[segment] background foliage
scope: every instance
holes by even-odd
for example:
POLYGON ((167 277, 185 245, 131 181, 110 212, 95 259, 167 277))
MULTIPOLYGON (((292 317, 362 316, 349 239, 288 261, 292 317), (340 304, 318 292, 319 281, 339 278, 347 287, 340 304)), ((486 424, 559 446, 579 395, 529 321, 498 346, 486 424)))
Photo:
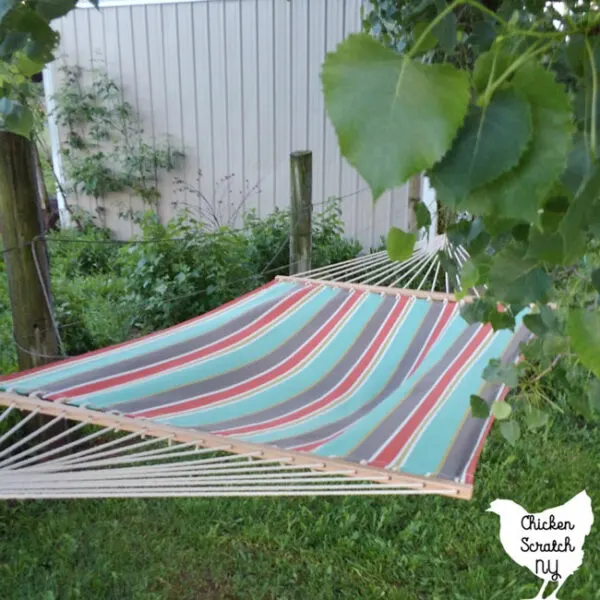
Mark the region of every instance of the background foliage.
MULTIPOLYGON (((535 305, 524 321, 537 337, 524 352, 527 360, 518 367, 499 369, 492 364, 485 376, 514 385, 520 375, 522 389, 530 389, 533 370, 546 375, 563 360, 562 373, 581 370, 587 373, 578 405, 589 416, 599 413, 600 313, 597 308, 600 274, 595 259, 600 226, 600 163, 598 159, 600 39, 600 12, 597 1, 554 3, 537 0, 454 0, 374 0, 364 18, 365 33, 350 36, 326 57, 322 73, 327 110, 337 132, 342 152, 371 186, 374 198, 423 171, 429 176, 443 210, 468 216, 446 228, 451 241, 464 245, 473 258, 462 269, 463 288, 485 287, 484 297, 466 305, 462 315, 470 322, 489 322, 495 329, 514 328, 518 314, 526 307, 535 305), (577 293, 565 293, 565 282, 573 278, 577 293)), ((391 257, 401 260, 411 253, 415 235, 392 228, 387 242, 391 257)), ((520 433, 515 421, 500 425, 512 443, 520 433)), ((505 422, 513 412, 504 407, 491 407, 505 422)), ((484 416, 481 400, 473 397, 473 410, 484 416)))

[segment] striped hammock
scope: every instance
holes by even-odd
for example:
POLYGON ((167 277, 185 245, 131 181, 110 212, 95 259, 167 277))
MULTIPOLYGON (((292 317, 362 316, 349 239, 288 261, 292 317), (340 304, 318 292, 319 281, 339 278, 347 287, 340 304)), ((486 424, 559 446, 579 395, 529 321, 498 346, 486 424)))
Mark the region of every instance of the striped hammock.
MULTIPOLYGON (((382 287, 330 279, 325 269, 309 277, 281 277, 253 292, 200 317, 146 337, 1 379, 0 452, 0 498, 390 494, 438 494, 470 499, 475 469, 492 420, 472 418, 469 397, 476 393, 490 404, 505 397, 507 387, 484 381, 482 374, 491 357, 509 363, 518 359, 519 345, 531 336, 518 317, 515 331, 493 331, 489 325, 467 324, 459 314, 459 303, 452 294, 382 287), (29 432, 39 414, 51 416, 29 432)), ((347 263, 342 271, 373 274, 379 266, 364 266, 370 256, 347 263)), ((399 265, 382 259, 389 272, 399 265)))

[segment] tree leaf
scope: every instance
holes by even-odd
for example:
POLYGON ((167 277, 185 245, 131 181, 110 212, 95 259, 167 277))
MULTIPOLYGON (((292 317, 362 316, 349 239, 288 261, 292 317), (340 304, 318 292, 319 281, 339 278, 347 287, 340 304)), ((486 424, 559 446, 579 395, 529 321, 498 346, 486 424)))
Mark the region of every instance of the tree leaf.
POLYGON ((583 134, 580 132, 575 132, 573 139, 573 145, 568 158, 566 169, 561 178, 562 184, 568 189, 572 196, 575 196, 584 182, 590 177, 593 171, 593 163, 590 151, 583 134))
POLYGON ((0 0, 0 23, 4 17, 12 10, 12 8, 18 4, 18 0, 0 0))
POLYGON ((0 98, 0 129, 19 135, 26 137, 30 137, 34 123, 33 115, 30 109, 26 106, 17 101, 6 98, 0 98))
POLYGON ((532 333, 537 336, 543 336, 548 330, 540 314, 528 314, 523 317, 523 321, 528 330, 532 333))
POLYGON ((487 419, 490 413, 490 410, 488 405, 484 399, 477 395, 470 395, 470 404, 472 416, 475 418, 487 419))
POLYGON ((77 2, 77 0, 37 0, 35 7, 37 12, 48 21, 58 18, 67 14, 70 10, 74 9, 77 2))
POLYGON ((568 313, 567 326, 568 333, 571 339, 572 347, 582 364, 592 371, 598 377, 600 377, 600 314, 583 309, 571 308, 568 313))
POLYGON ((395 261, 403 261, 407 259, 412 255, 416 241, 416 234, 405 232, 395 227, 391 227, 387 237, 386 246, 390 258, 395 261))
MULTIPOLYGON (((452 51, 456 45, 457 41, 457 19, 453 12, 450 12, 438 23, 433 27, 433 34, 439 42, 442 49, 447 52, 452 51)), ((446 8, 446 4, 445 0, 436 0, 436 4, 439 12, 441 12, 446 8)))
POLYGON ((473 25, 471 35, 471 43, 479 48, 480 52, 485 52, 491 47, 497 35, 493 23, 488 21, 478 21, 473 25))
POLYGON ((496 93, 488 107, 482 108, 473 106, 450 150, 438 165, 434 167, 430 174, 432 184, 438 194, 439 200, 452 207, 461 207, 471 191, 493 181, 517 165, 532 136, 532 119, 530 105, 511 88, 496 93))
POLYGON ((518 371, 515 365, 511 363, 502 363, 497 359, 491 359, 483 372, 483 378, 490 383, 503 384, 511 388, 517 387, 518 382, 518 371))
POLYGON ((322 78, 327 111, 337 133, 342 154, 359 172, 371 188, 374 198, 379 198, 384 191, 402 184, 412 176, 432 167, 447 152, 466 114, 469 97, 468 75, 447 64, 427 65, 407 58, 382 45, 367 34, 353 34, 340 44, 335 52, 328 54, 323 66, 322 78))
POLYGON ((514 329, 515 324, 515 320, 514 315, 507 311, 499 311, 495 309, 488 314, 488 319, 494 331, 505 329, 514 329))
POLYGON ((493 214, 498 216, 536 223, 539 221, 539 210, 552 187, 564 170, 572 141, 573 127, 570 100, 563 86, 554 80, 554 75, 538 64, 530 62, 517 71, 513 79, 514 88, 530 103, 532 111, 533 133, 532 140, 517 166, 494 181, 472 192, 464 206, 475 214, 493 214))
POLYGON ((600 190, 600 164, 596 164, 593 169, 593 173, 584 185, 579 191, 569 206, 568 210, 560 224, 558 229, 563 240, 564 250, 564 256, 563 260, 564 264, 570 264, 579 258, 585 248, 586 237, 583 233, 586 227, 590 215, 592 211, 594 202, 598 197, 600 190))
POLYGON ((600 269, 596 269, 592 272, 591 276, 591 280, 593 285, 596 290, 600 293, 600 269))
POLYGON ((415 210, 416 222, 417 229, 431 226, 431 216, 430 212, 423 202, 420 202, 416 204, 415 210))
POLYGON ((475 287, 479 281, 479 271, 477 267, 472 260, 467 260, 463 265, 461 271, 461 287, 465 290, 475 287))
POLYGON ((495 401, 492 406, 492 413, 495 418, 499 420, 505 420, 509 418, 512 413, 512 406, 504 401, 495 401))
MULTIPOLYGON (((425 37, 421 43, 418 49, 419 52, 426 52, 436 47, 438 42, 430 31, 425 37)), ((420 39, 429 24, 425 21, 417 22, 413 30, 413 36, 415 43, 420 39)))
POLYGON ((490 289, 497 299, 508 304, 514 304, 519 303, 523 305, 544 300, 551 286, 551 280, 545 271, 537 267, 537 261, 533 260, 525 255, 527 247, 520 244, 510 243, 495 255, 489 272, 488 283, 490 289))
POLYGON ((517 422, 513 420, 499 422, 499 426, 501 434, 506 440, 509 444, 514 445, 520 438, 521 434, 520 427, 517 422))
POLYGON ((528 428, 532 431, 540 428, 544 426, 548 423, 549 419, 549 414, 536 407, 531 406, 526 413, 525 418, 525 422, 528 428))
POLYGON ((546 262, 557 265, 562 264, 564 257, 564 249, 563 238, 558 232, 548 233, 542 232, 536 227, 530 227, 529 246, 527 252, 526 257, 546 262))

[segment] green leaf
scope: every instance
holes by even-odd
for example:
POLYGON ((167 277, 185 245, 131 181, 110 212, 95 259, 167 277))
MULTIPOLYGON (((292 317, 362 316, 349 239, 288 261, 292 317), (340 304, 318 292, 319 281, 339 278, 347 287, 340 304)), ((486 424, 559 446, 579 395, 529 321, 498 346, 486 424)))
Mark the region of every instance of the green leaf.
POLYGON ((518 382, 518 370, 514 364, 510 363, 501 363, 501 361, 497 359, 491 359, 483 372, 483 378, 489 382, 496 384, 503 384, 511 388, 517 387, 518 382))
POLYGON ((549 419, 549 415, 544 411, 538 408, 534 407, 530 407, 525 416, 525 422, 529 430, 533 431, 540 428, 544 426, 548 423, 549 419))
POLYGON ((48 21, 64 16, 75 7, 77 0, 37 0, 36 5, 36 11, 48 21))
POLYGON ((391 259, 395 261, 403 261, 407 259, 412 255, 415 243, 416 243, 416 234, 412 233, 407 233, 393 226, 388 233, 386 245, 388 253, 391 259))
POLYGON ((475 418, 487 419, 490 413, 490 410, 488 405, 484 399, 477 395, 470 395, 470 404, 472 416, 475 418))
MULTIPOLYGON (((421 52, 426 52, 436 47, 438 42, 431 32, 429 31, 419 46, 418 51, 421 52)), ((417 22, 413 30, 413 35, 415 43, 419 40, 424 33, 426 28, 428 27, 429 23, 422 21, 417 22)))
POLYGON ((569 348, 568 339, 562 335, 555 333, 549 333, 544 336, 542 344, 542 352, 544 357, 548 359, 555 359, 560 354, 568 352, 569 348))
POLYGON ((594 379, 591 383, 587 391, 588 403, 592 414, 600 414, 600 380, 594 379))
POLYGON ((512 420, 508 421, 504 421, 500 422, 499 426, 501 434, 506 440, 509 444, 514 445, 520 438, 521 434, 520 427, 516 421, 512 420))
POLYGON ((465 290, 475 287, 478 284, 480 275, 477 267, 472 260, 467 260, 462 267, 461 274, 461 287, 465 290))
POLYGON ((12 10, 12 8, 18 4, 18 0, 0 0, 0 23, 4 17, 12 10))
POLYGON ((533 226, 530 230, 529 246, 527 252, 526 257, 547 262, 556 265, 562 264, 564 259, 563 238, 558 232, 550 233, 545 233, 533 226))
POLYGON ((492 413, 495 418, 499 420, 505 420, 509 418, 512 413, 512 406, 504 401, 495 401, 492 406, 492 413))
POLYGON ((379 198, 385 190, 401 185, 412 176, 432 167, 447 152, 466 114, 469 97, 469 84, 467 74, 447 64, 426 65, 409 59, 382 45, 367 34, 353 34, 340 44, 335 52, 328 54, 323 66, 322 78, 327 111, 337 133, 342 154, 359 172, 371 188, 374 198, 379 198))
POLYGON ((488 21, 480 21, 473 24, 472 31, 470 38, 471 43, 479 48, 480 52, 486 52, 492 45, 497 35, 493 24, 488 21))
POLYGON ((476 60, 473 71, 473 82, 476 90, 481 93, 485 90, 491 77, 494 81, 507 70, 514 61, 516 57, 512 56, 503 50, 500 44, 494 43, 490 50, 480 55, 476 60))
POLYGON ((431 216, 430 212, 426 206, 422 202, 416 203, 415 212, 417 229, 431 226, 431 216))
POLYGON ((530 105, 513 90, 509 89, 497 93, 486 108, 472 107, 450 150, 442 160, 431 172, 431 181, 440 201, 452 207, 460 207, 471 191, 493 181, 517 165, 532 136, 532 121, 530 105))
POLYGON ((571 308, 568 313, 567 326, 568 333, 571 339, 572 347, 582 364, 589 369, 598 377, 600 377, 600 314, 583 309, 571 308))
POLYGON ((594 166, 593 174, 579 191, 571 203, 565 215, 558 228, 563 240, 564 248, 564 264, 570 264, 578 259, 585 249, 586 238, 583 232, 585 230, 589 217, 592 212, 594 201, 598 198, 600 191, 600 163, 594 166))
POLYGON ((509 304, 521 303, 522 305, 544 300, 551 287, 551 280, 545 271, 536 266, 537 262, 525 256, 526 246, 512 243, 507 245, 495 256, 489 273, 488 284, 490 289, 500 301, 509 304))
POLYGON ((515 320, 514 315, 507 311, 500 311, 494 308, 488 315, 488 319, 494 331, 505 329, 513 329, 515 325, 515 320))
POLYGON ((568 158, 566 169, 562 176, 561 181, 570 193, 575 196, 584 182, 590 177, 593 171, 593 163, 591 153, 583 134, 580 132, 576 132, 573 138, 573 145, 568 158))
POLYGON ((15 64, 20 73, 28 77, 32 76, 42 71, 45 65, 44 63, 33 61, 23 53, 18 53, 15 58, 16 58, 15 64))
POLYGON ((513 79, 514 89, 530 103, 532 111, 533 133, 532 140, 517 166, 494 181, 472 192, 464 206, 475 214, 493 214, 502 217, 537 223, 539 219, 539 211, 549 192, 564 170, 571 145, 573 129, 570 100, 563 86, 554 80, 554 75, 538 64, 530 62, 517 71, 513 79))
POLYGON ((460 309, 460 313, 463 319, 469 324, 485 322, 488 313, 490 309, 490 303, 486 300, 480 298, 464 304, 460 309))
POLYGON ((528 330, 532 333, 537 336, 541 336, 545 335, 548 330, 540 314, 528 314, 523 317, 523 321, 528 330))
POLYGON ((600 269, 596 269, 592 272, 591 276, 591 280, 593 285, 596 290, 600 293, 600 269))
POLYGON ((26 137, 30 137, 34 123, 33 115, 30 109, 17 101, 6 98, 0 98, 0 129, 19 135, 26 137))
MULTIPOLYGON (((450 12, 438 23, 433 27, 433 34, 439 42, 442 49, 447 52, 452 51, 456 45, 457 41, 457 19, 453 12, 450 12)), ((443 11, 446 7, 446 3, 445 0, 436 0, 436 4, 439 12, 443 11)))

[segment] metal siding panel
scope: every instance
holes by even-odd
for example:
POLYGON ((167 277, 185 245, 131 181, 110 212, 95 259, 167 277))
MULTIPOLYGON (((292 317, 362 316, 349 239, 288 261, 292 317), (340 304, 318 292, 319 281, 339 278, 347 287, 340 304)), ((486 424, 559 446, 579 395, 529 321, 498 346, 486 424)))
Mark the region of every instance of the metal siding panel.
POLYGON ((273 26, 275 43, 273 91, 274 99, 274 109, 273 113, 274 123, 275 152, 273 170, 275 177, 274 195, 269 208, 265 207, 265 213, 270 212, 274 209, 288 207, 290 202, 289 193, 289 155, 293 147, 291 141, 291 126, 292 114, 291 109, 292 97, 291 93, 292 82, 296 76, 291 55, 291 49, 293 42, 292 30, 295 26, 292 21, 292 10, 291 5, 297 3, 274 0, 274 15, 273 26))
POLYGON ((275 80, 275 71, 277 56, 275 49, 275 25, 274 0, 256 0, 257 26, 255 34, 258 38, 258 69, 257 73, 258 89, 258 121, 260 125, 259 130, 258 146, 260 163, 259 178, 260 194, 258 204, 258 215, 263 216, 270 213, 275 205, 275 176, 276 154, 275 136, 276 128, 275 93, 276 89, 275 80))
POLYGON ((260 201, 261 155, 261 136, 259 94, 259 83, 258 79, 260 71, 259 56, 258 5, 258 0, 239 0, 240 16, 240 35, 241 43, 240 47, 242 70, 242 89, 244 90, 242 103, 243 143, 243 167, 245 191, 244 198, 244 212, 250 209, 256 209, 260 201))
MULTIPOLYGON (((196 60, 194 24, 191 3, 177 5, 177 25, 178 37, 177 41, 178 61, 178 82, 181 111, 181 137, 179 143, 183 149, 184 155, 182 169, 177 174, 191 190, 177 191, 172 199, 178 203, 179 208, 189 208, 196 216, 200 216, 200 199, 195 192, 199 166, 198 161, 197 109, 196 60)), ((173 181, 173 176, 169 174, 169 179, 173 181)))
POLYGON ((310 58, 308 43, 309 21, 309 0, 296 0, 290 3, 291 11, 290 53, 291 94, 290 115, 291 147, 292 151, 309 149, 307 136, 309 115, 308 111, 307 94, 309 89, 308 68, 307 62, 310 58))
MULTIPOLYGON (((170 143, 168 127, 168 113, 167 90, 165 84, 165 59, 162 43, 162 6, 145 6, 145 25, 147 46, 146 50, 147 54, 149 93, 152 103, 151 128, 155 147, 164 146, 170 143)), ((158 187, 161 197, 157 207, 157 211, 160 222, 164 223, 169 219, 171 212, 170 200, 173 189, 170 175, 159 177, 159 183, 158 187)))
POLYGON ((309 117, 308 146, 313 152, 313 200, 318 210, 322 210, 323 204, 327 199, 323 192, 324 184, 324 138, 325 134, 323 117, 325 109, 320 77, 320 68, 326 54, 327 12, 327 2, 322 0, 313 0, 310 4, 310 11, 308 55, 309 59, 308 66, 308 105, 309 117))
POLYGON ((196 88, 196 105, 197 127, 196 133, 197 145, 196 152, 198 159, 198 167, 201 173, 195 183, 199 193, 199 209, 201 214, 205 214, 209 204, 212 208, 213 196, 214 166, 213 157, 214 149, 212 118, 212 101, 211 43, 208 8, 207 3, 193 3, 192 8, 193 33, 194 37, 195 69, 194 84, 196 88))
MULTIPOLYGON (((331 196, 340 197, 341 165, 340 151, 336 134, 324 108, 322 117, 324 132, 324 153, 321 165, 323 172, 323 189, 322 196, 324 200, 331 196)), ((326 47, 327 51, 334 51, 339 41, 343 38, 342 5, 339 0, 325 0, 327 7, 326 47)), ((351 215, 344 214, 343 217, 348 235, 352 226, 351 215)))
POLYGON ((228 223, 232 225, 241 225, 239 217, 243 210, 243 196, 245 185, 244 150, 244 119, 242 113, 245 93, 242 74, 244 67, 244 62, 241 52, 242 45, 241 36, 241 19, 239 2, 230 1, 224 3, 224 33, 226 49, 226 68, 224 73, 226 86, 228 112, 227 133, 228 162, 231 176, 227 186, 228 196, 228 205, 225 214, 228 223))
POLYGON ((220 222, 227 213, 227 185, 230 172, 228 145, 228 114, 226 80, 225 74, 226 64, 226 43, 224 35, 224 5, 221 1, 209 3, 210 33, 210 39, 211 47, 210 52, 212 67, 212 80, 211 84, 213 113, 212 117, 214 141, 214 157, 215 179, 213 183, 213 209, 220 222))

